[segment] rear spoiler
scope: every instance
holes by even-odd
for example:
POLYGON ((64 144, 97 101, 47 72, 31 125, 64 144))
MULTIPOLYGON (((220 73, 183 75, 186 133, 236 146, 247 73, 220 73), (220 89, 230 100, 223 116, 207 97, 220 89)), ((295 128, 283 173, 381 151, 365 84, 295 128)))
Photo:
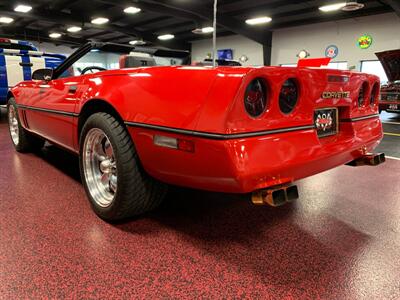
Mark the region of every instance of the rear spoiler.
POLYGON ((0 54, 16 55, 25 56, 23 55, 34 56, 39 56, 57 58, 63 60, 65 60, 67 56, 59 54, 54 54, 37 51, 27 50, 8 49, 4 49, 0 48, 0 54))

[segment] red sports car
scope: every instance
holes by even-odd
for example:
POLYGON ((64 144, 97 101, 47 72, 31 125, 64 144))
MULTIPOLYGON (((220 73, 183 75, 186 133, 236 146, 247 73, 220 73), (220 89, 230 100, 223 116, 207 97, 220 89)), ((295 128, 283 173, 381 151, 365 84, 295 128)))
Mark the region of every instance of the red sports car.
POLYGON ((400 49, 398 50, 394 50, 377 53, 376 54, 381 62, 389 81, 389 82, 381 87, 381 96, 379 106, 379 111, 395 112, 400 113, 400 49))
POLYGON ((79 155, 82 180, 89 199, 96 213, 105 220, 115 220, 142 213, 156 207, 165 195, 167 184, 231 193, 253 193, 253 203, 278 205, 297 197, 297 188, 291 184, 296 180, 348 163, 352 165, 375 165, 384 161, 384 155, 369 154, 382 139, 382 127, 378 114, 379 77, 360 73, 316 68, 250 67, 206 67, 184 66, 188 61, 188 53, 109 44, 89 43, 80 48, 55 70, 43 69, 34 72, 32 81, 23 82, 11 90, 8 96, 8 115, 11 137, 17 151, 23 152, 40 148, 46 140, 79 155))

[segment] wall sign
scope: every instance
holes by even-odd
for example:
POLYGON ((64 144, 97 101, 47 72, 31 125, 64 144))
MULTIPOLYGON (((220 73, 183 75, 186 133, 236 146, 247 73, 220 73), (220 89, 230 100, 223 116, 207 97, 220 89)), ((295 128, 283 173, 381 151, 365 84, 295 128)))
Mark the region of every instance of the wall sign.
POLYGON ((337 46, 335 45, 330 45, 326 48, 325 53, 325 57, 329 57, 329 58, 333 59, 337 57, 339 53, 339 50, 337 46))
POLYGON ((303 59, 304 59, 310 56, 310 53, 309 52, 305 50, 301 50, 297 55, 298 58, 303 59))
POLYGON ((373 42, 372 36, 368 35, 369 34, 364 34, 364 35, 358 38, 358 47, 361 49, 369 49, 373 42))

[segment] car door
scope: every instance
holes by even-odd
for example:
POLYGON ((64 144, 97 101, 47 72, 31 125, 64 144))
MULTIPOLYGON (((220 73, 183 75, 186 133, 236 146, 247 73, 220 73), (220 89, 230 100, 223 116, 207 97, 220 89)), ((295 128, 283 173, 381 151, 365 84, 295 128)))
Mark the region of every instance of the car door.
POLYGON ((76 117, 75 113, 75 108, 79 99, 79 95, 80 77, 70 77, 46 81, 39 81, 34 83, 32 97, 24 101, 27 109, 25 109, 27 124, 30 130, 61 146, 74 151, 73 137, 74 123, 76 117))

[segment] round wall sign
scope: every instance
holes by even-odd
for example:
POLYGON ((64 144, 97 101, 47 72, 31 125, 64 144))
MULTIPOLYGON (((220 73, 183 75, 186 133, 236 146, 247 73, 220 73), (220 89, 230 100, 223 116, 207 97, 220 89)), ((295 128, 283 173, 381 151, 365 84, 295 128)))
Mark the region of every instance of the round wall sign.
POLYGON ((371 36, 367 34, 364 35, 358 38, 358 47, 362 49, 368 49, 372 44, 373 40, 371 36))
POLYGON ((330 45, 326 48, 325 52, 325 56, 333 59, 337 57, 339 53, 339 50, 337 46, 335 45, 330 45))

